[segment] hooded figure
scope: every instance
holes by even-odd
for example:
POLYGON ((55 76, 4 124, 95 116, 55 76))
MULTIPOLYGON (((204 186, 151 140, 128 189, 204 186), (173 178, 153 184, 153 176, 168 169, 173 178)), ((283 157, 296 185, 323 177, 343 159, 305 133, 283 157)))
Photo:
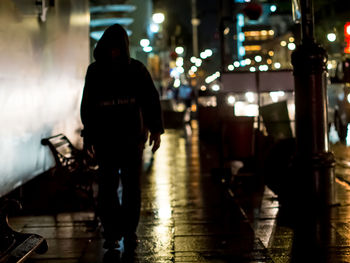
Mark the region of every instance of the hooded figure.
POLYGON ((160 135, 164 132, 162 122, 159 96, 148 71, 142 63, 130 57, 128 36, 124 28, 116 24, 106 29, 102 37, 97 44, 94 52, 95 62, 89 65, 86 76, 81 108, 81 119, 84 126, 84 147, 94 154, 99 165, 99 189, 97 213, 101 220, 104 231, 103 235, 105 239, 104 248, 111 249, 118 247, 119 240, 123 237, 125 247, 136 245, 136 229, 139 221, 141 197, 139 184, 142 165, 142 158, 144 146, 150 132, 149 140, 153 153, 160 147, 160 135), (117 193, 120 178, 123 189, 122 200, 119 200, 117 193))

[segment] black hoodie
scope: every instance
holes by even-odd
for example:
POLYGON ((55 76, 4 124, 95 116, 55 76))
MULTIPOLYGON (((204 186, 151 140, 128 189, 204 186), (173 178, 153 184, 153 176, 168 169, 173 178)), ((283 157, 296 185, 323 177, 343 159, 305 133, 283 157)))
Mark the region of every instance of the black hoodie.
POLYGON ((81 107, 81 119, 84 126, 84 131, 85 141, 89 141, 92 144, 117 142, 127 144, 134 143, 138 144, 144 137, 144 133, 147 128, 152 133, 164 133, 163 129, 159 96, 149 73, 144 65, 140 62, 134 59, 130 58, 129 49, 129 41, 126 31, 119 25, 115 24, 105 30, 94 51, 94 56, 96 61, 89 65, 86 75, 85 83, 81 107), (112 49, 117 54, 114 58, 112 49))

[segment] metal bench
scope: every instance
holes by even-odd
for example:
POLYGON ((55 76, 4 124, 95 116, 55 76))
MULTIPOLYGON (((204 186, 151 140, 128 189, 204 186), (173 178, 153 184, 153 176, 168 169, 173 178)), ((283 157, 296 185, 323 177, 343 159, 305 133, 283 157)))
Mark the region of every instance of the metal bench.
POLYGON ((96 207, 96 191, 97 187, 96 180, 98 167, 92 157, 88 155, 85 151, 77 149, 65 135, 61 134, 58 134, 41 140, 41 144, 49 147, 55 160, 56 164, 52 171, 53 175, 58 181, 60 185, 64 185, 72 191, 73 191, 85 194, 88 198, 94 210, 96 207))
POLYGON ((14 230, 9 226, 8 221, 8 214, 11 210, 20 208, 20 204, 16 201, 6 199, 1 201, 0 206, 0 263, 18 263, 23 262, 34 252, 41 254, 45 253, 48 249, 47 243, 45 239, 39 235, 35 234, 24 233, 18 232, 14 230))

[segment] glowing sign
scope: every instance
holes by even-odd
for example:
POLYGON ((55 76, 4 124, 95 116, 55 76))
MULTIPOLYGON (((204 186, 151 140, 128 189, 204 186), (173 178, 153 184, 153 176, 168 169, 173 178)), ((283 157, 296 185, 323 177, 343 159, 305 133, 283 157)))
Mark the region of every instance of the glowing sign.
POLYGON ((347 22, 344 27, 344 38, 346 43, 346 47, 344 49, 344 53, 350 54, 350 22, 347 22))

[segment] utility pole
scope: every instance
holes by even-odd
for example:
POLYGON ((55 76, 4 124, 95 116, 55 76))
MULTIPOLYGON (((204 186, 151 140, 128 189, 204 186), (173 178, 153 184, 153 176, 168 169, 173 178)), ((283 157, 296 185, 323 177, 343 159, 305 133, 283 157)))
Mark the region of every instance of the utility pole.
POLYGON ((296 145, 296 154, 295 163, 296 173, 294 174, 296 185, 302 192, 293 194, 299 209, 304 205, 305 210, 315 208, 324 208, 335 203, 335 160, 333 155, 329 150, 327 110, 326 69, 327 55, 325 50, 315 42, 314 33, 314 18, 312 0, 300 0, 301 14, 301 28, 302 38, 301 43, 292 54, 292 63, 294 68, 295 92, 296 145))
POLYGON ((198 42, 198 26, 200 23, 199 19, 197 17, 197 11, 196 0, 192 0, 192 17, 191 21, 192 25, 192 33, 193 39, 192 37, 193 45, 193 56, 197 57, 197 58, 199 57, 198 42))

